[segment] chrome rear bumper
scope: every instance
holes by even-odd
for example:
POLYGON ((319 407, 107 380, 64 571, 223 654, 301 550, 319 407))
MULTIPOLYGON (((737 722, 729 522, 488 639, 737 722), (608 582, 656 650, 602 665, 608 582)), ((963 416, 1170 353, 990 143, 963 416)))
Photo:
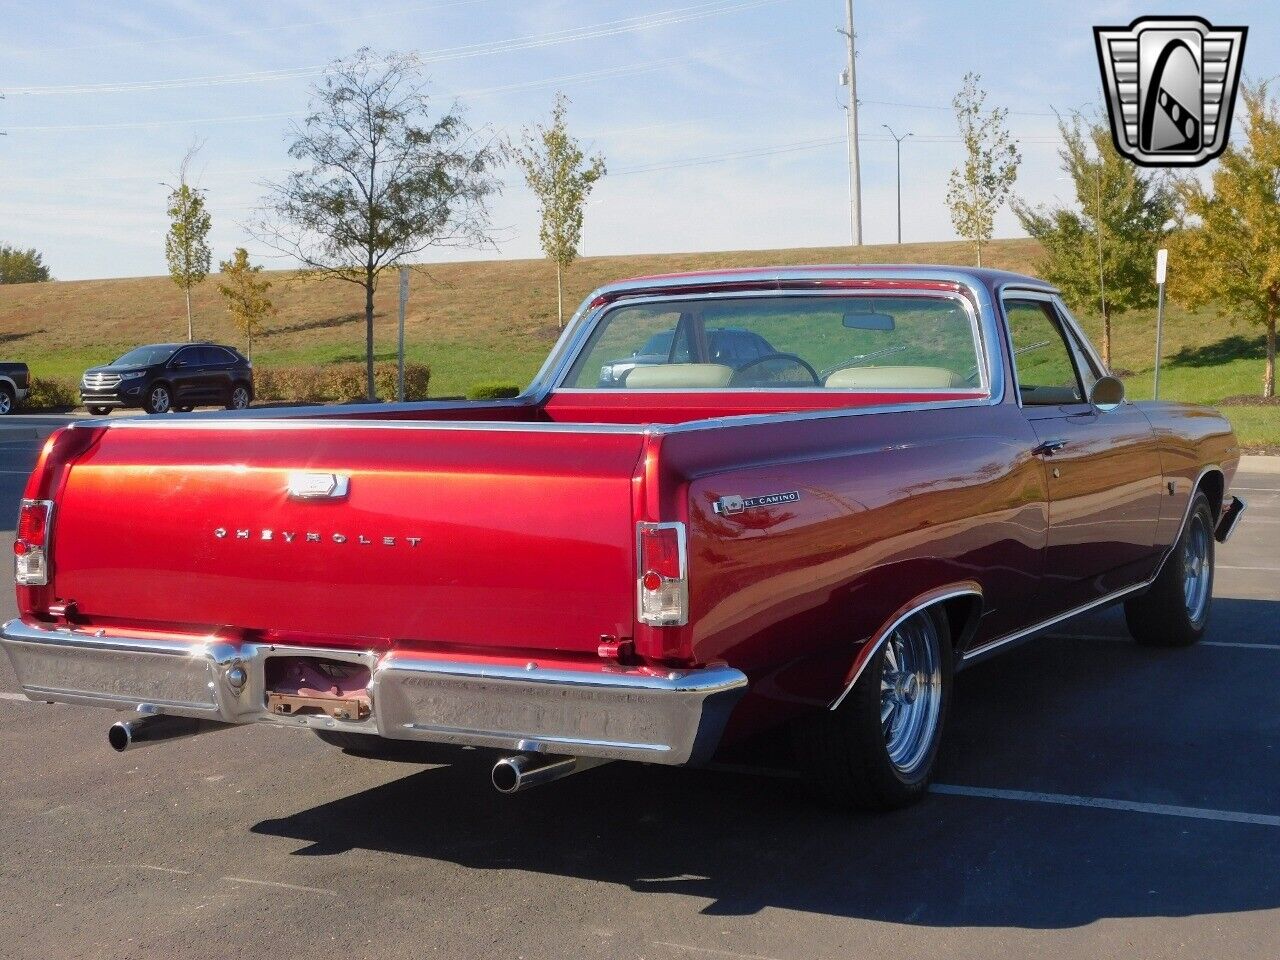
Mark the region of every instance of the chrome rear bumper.
POLYGON ((200 718, 234 724, 258 722, 376 734, 384 737, 680 765, 705 762, 715 749, 731 709, 746 690, 746 676, 726 666, 664 672, 603 663, 507 664, 427 656, 397 651, 384 654, 334 649, 230 643, 218 638, 162 637, 57 628, 12 620, 0 630, 0 641, 9 655, 23 692, 31 699, 200 718), (322 714, 282 716, 268 712, 265 664, 271 657, 316 657, 359 664, 370 668, 371 715, 362 721, 344 721, 322 714))

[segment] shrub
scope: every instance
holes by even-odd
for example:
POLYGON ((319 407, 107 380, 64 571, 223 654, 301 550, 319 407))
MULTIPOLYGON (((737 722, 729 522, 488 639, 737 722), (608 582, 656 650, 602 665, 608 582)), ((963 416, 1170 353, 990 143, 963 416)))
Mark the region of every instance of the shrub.
POLYGON ((80 403, 77 381, 42 377, 30 377, 30 392, 23 405, 28 410, 49 410, 74 408, 80 403))
POLYGON ((467 391, 467 398, 473 400, 487 400, 513 398, 519 395, 521 388, 514 383, 499 381, 486 381, 474 385, 467 391))
MULTIPOLYGON (((255 369, 255 398, 262 403, 300 402, 305 403, 330 402, 360 402, 366 397, 366 371, 363 363, 342 363, 263 368, 255 369)), ((406 400, 427 400, 430 380, 430 367, 426 364, 406 362, 405 367, 406 400)), ((398 374, 397 364, 392 361, 375 364, 375 386, 380 400, 395 400, 398 374)))

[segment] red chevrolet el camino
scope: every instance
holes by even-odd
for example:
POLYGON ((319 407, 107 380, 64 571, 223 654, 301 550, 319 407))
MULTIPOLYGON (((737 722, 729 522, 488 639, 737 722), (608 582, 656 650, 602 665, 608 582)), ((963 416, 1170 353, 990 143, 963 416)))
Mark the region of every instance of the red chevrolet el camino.
POLYGON ((1240 453, 1228 422, 1213 410, 1171 403, 1129 403, 1052 287, 1021 275, 951 267, 830 267, 662 275, 608 285, 586 300, 529 390, 515 400, 86 420, 51 437, 26 488, 15 544, 19 617, 4 626, 2 642, 29 698, 136 711, 108 736, 117 749, 233 724, 268 723, 301 728, 346 748, 372 752, 393 739, 500 748, 493 784, 511 792, 610 760, 697 765, 725 744, 784 722, 795 728, 798 757, 817 787, 842 804, 883 810, 918 799, 933 772, 957 669, 1080 613, 1123 600, 1132 635, 1143 644, 1187 645, 1203 635, 1211 601, 1215 542, 1228 537, 1245 505, 1228 492, 1240 453))

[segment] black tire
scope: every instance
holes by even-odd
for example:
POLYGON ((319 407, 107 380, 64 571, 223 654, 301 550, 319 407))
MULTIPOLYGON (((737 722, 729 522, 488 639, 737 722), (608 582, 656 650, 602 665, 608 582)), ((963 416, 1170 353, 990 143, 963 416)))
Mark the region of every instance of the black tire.
POLYGON ((90 414, 96 416, 108 416, 111 411, 111 407, 97 406, 89 406, 87 409, 90 414))
POLYGON ((6 383, 0 383, 0 416, 6 416, 14 413, 16 408, 16 400, 14 392, 6 383))
MULTIPOLYGON (((796 754, 807 779, 821 798, 837 806, 872 811, 894 810, 917 802, 926 793, 934 768, 951 698, 953 657, 948 620, 937 607, 916 614, 898 627, 870 658, 858 681, 835 710, 796 726, 796 754), (930 639, 936 659, 934 670, 916 672, 915 698, 908 704, 897 702, 912 712, 919 697, 930 697, 927 713, 933 718, 922 730, 907 763, 896 762, 889 751, 893 734, 887 732, 881 715, 887 701, 898 696, 882 689, 882 681, 897 671, 885 667, 893 643, 918 634, 930 639), (921 687, 918 676, 929 676, 933 678, 921 687)), ((908 694, 896 683, 892 690, 908 694)))
POLYGON ((188 413, 194 410, 194 406, 181 406, 173 408, 175 411, 181 413, 188 413))
POLYGON ((164 383, 157 383, 148 387, 144 405, 145 412, 152 415, 168 413, 172 410, 172 395, 170 387, 164 383))
POLYGON ((232 390, 226 402, 226 409, 231 410, 237 410, 246 409, 250 404, 252 400, 252 392, 250 387, 241 381, 233 385, 232 390))
POLYGON ((1183 530, 1155 581, 1147 591, 1125 602, 1125 618, 1130 632, 1138 643, 1149 646, 1168 647, 1190 646, 1204 636, 1211 606, 1215 564, 1214 515, 1207 496, 1198 490, 1195 495, 1183 530))

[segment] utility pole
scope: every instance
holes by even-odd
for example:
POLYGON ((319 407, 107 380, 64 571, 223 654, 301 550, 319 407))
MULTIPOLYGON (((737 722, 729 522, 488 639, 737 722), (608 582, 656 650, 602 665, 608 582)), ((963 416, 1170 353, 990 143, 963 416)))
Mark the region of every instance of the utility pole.
POLYGON ((902 242, 901 191, 901 142, 914 134, 909 132, 899 137, 888 124, 881 124, 889 132, 896 142, 897 160, 897 242, 900 246, 902 242))
POLYGON ((406 311, 409 294, 410 268, 406 266, 400 266, 399 272, 398 346, 397 395, 397 402, 405 402, 405 382, 404 378, 405 356, 405 323, 406 311))
POLYGON ((850 219, 852 244, 859 247, 862 243, 861 195, 858 132, 855 49, 855 42, 852 0, 846 0, 846 28, 838 31, 845 36, 847 44, 847 66, 842 78, 848 87, 847 125, 850 189, 850 219))

